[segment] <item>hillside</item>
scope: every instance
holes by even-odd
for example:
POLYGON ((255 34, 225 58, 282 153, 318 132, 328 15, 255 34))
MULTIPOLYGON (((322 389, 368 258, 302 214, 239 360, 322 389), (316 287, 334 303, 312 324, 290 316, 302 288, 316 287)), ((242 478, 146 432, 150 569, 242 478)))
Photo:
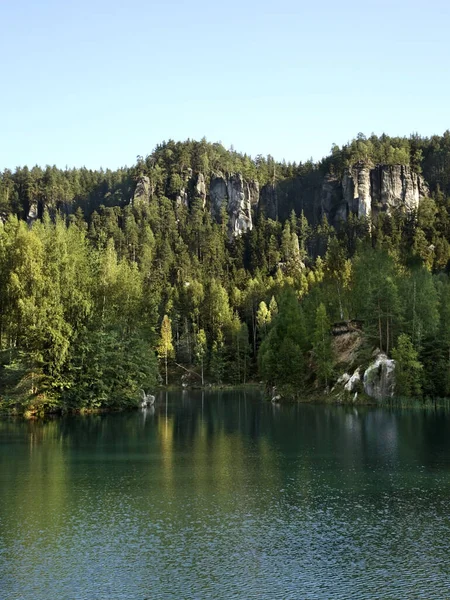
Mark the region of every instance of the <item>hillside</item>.
POLYGON ((291 389, 294 395, 327 388, 340 376, 331 338, 331 323, 355 319, 362 323, 364 342, 358 352, 369 357, 375 348, 397 359, 397 393, 406 396, 446 396, 450 394, 450 300, 448 274, 450 254, 450 132, 431 138, 358 137, 318 163, 288 164, 259 156, 254 159, 205 141, 166 142, 131 167, 116 171, 60 170, 55 167, 5 170, 0 178, 0 304, 1 394, 3 407, 20 411, 71 410, 122 407, 136 404, 140 388, 150 389, 178 364, 204 375, 204 382, 238 384, 254 379, 291 389))

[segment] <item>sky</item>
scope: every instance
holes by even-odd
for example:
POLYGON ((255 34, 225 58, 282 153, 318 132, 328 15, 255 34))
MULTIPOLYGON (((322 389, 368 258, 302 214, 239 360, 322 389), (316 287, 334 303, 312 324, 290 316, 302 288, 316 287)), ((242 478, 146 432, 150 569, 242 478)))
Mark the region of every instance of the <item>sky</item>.
POLYGON ((134 163, 137 155, 147 156, 162 140, 206 139, 254 156, 261 154, 291 161, 317 160, 328 154, 333 143, 342 145, 361 132, 367 134, 408 135, 415 132, 425 136, 443 133, 449 126, 450 3, 446 0, 362 0, 320 1, 284 0, 229 0, 225 3, 203 0, 71 0, 0 0, 0 169, 49 164, 61 167, 115 168, 134 163))

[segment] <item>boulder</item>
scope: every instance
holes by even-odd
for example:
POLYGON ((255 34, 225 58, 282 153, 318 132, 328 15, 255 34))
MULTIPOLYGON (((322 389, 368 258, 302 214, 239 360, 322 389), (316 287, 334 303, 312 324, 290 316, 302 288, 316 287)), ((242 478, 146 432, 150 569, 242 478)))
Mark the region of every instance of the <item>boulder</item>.
POLYGON ((358 367, 350 378, 346 382, 344 387, 345 391, 350 392, 355 392, 359 386, 361 379, 360 372, 360 368, 358 367))
POLYGON ((365 392, 368 396, 377 400, 382 400, 393 396, 395 388, 395 361, 387 357, 384 353, 379 353, 373 363, 371 363, 364 373, 363 382, 365 392))

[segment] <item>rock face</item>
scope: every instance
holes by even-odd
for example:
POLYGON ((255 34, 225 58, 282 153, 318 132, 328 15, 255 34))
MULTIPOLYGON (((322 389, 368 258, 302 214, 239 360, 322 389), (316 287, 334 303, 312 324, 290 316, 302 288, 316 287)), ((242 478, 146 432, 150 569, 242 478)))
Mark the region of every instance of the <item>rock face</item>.
POLYGON ((260 191, 259 182, 255 180, 252 180, 246 183, 248 199, 252 208, 257 208, 260 198, 260 191))
POLYGON ((146 176, 141 176, 138 181, 136 187, 133 197, 131 200, 131 205, 142 203, 148 203, 153 192, 151 185, 150 179, 146 176))
POLYGON ((404 165, 377 165, 373 167, 361 162, 345 170, 341 178, 330 174, 323 176, 318 173, 313 174, 308 178, 296 178, 262 186, 258 207, 268 218, 285 220, 293 208, 298 215, 303 210, 311 225, 317 224, 323 216, 326 216, 330 224, 336 226, 353 214, 360 218, 364 217, 376 219, 381 212, 388 213, 399 207, 407 211, 416 210, 421 199, 429 194, 428 188, 422 177, 404 165))
POLYGON ((266 217, 270 218, 274 220, 278 219, 278 201, 277 186, 274 184, 267 184, 262 187, 260 195, 258 209, 263 211, 266 217))
POLYGON ((29 227, 31 227, 37 220, 41 219, 45 209, 47 210, 51 219, 55 219, 57 214, 65 215, 66 217, 73 213, 73 207, 70 202, 58 200, 44 203, 42 200, 34 200, 29 203, 28 207, 26 220, 29 227))
POLYGON ((372 364, 365 371, 363 379, 364 390, 367 395, 377 400, 382 400, 393 396, 395 388, 395 360, 389 359, 385 354, 380 353, 372 364))
POLYGON ((347 205, 343 204, 341 200, 342 192, 342 187, 339 179, 328 174, 323 181, 321 192, 321 212, 329 218, 331 217, 333 221, 337 219, 342 220, 346 220, 348 216, 348 209, 347 205))
POLYGON ((214 219, 220 220, 222 206, 227 207, 228 198, 227 183, 223 175, 219 174, 216 176, 211 178, 210 189, 211 212, 214 219))
MULTIPOLYGON (((331 174, 324 176, 317 170, 304 177, 296 177, 264 185, 261 189, 257 180, 245 180, 241 173, 225 174, 218 172, 214 174, 194 173, 188 168, 180 183, 180 190, 172 196, 177 205, 191 206, 193 200, 199 199, 204 209, 209 202, 212 217, 219 222, 224 207, 229 219, 230 236, 237 236, 252 229, 252 216, 257 211, 262 211, 267 218, 284 221, 293 210, 299 215, 303 212, 311 225, 316 225, 324 215, 331 225, 337 226, 352 214, 374 220, 382 213, 389 213, 397 209, 408 211, 416 210, 421 199, 430 193, 422 177, 404 165, 377 165, 372 167, 361 162, 345 170, 341 178, 331 174)), ((148 176, 140 176, 131 203, 148 203, 154 192, 148 176)), ((34 218, 31 212, 30 221, 34 218)))
POLYGON ((249 186, 243 179, 241 174, 230 175, 227 184, 228 200, 227 209, 229 220, 231 233, 234 237, 247 231, 252 229, 252 221, 250 197, 249 186))
POLYGON ((30 226, 38 219, 39 215, 39 210, 38 203, 37 201, 35 202, 30 203, 27 216, 27 222, 28 226, 30 226))
POLYGON ((347 382, 346 382, 344 387, 345 391, 349 392, 353 392, 358 389, 359 384, 361 380, 360 374, 360 370, 361 369, 357 368, 351 377, 350 376, 347 382))
POLYGON ((342 203, 346 208, 347 214, 352 213, 359 217, 369 217, 371 213, 371 207, 372 201, 371 197, 370 174, 368 167, 362 164, 358 164, 344 173, 342 180, 342 203))
POLYGON ((198 173, 197 180, 194 189, 194 197, 200 199, 204 209, 206 206, 206 199, 207 195, 204 175, 202 173, 198 173))
POLYGON ((429 195, 429 190, 422 177, 411 170, 409 166, 401 165, 377 165, 371 169, 363 163, 359 163, 345 171, 342 180, 342 200, 336 213, 336 217, 341 218, 346 214, 352 213, 359 217, 372 217, 376 219, 377 215, 382 212, 390 213, 393 209, 401 208, 407 211, 417 210, 421 198, 429 195))
POLYGON ((220 220, 222 207, 225 207, 229 219, 230 235, 236 236, 252 229, 252 201, 255 206, 259 199, 259 186, 257 182, 245 182, 241 174, 233 174, 226 178, 223 174, 218 174, 211 179, 210 189, 211 211, 212 215, 216 220, 220 220))
POLYGON ((184 187, 180 189, 179 193, 176 197, 176 205, 179 206, 185 205, 183 206, 189 207, 189 201, 188 194, 185 188, 184 187))

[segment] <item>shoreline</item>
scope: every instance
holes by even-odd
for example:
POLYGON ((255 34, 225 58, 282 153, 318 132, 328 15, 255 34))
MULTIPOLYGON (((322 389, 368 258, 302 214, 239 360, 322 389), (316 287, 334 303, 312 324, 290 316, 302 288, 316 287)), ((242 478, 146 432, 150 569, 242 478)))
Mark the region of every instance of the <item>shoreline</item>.
MULTIPOLYGON (((450 410, 450 398, 392 398, 381 401, 371 398, 365 394, 360 394, 355 402, 351 394, 345 395, 313 390, 304 391, 301 395, 291 390, 287 391, 279 390, 280 398, 276 401, 271 400, 271 394, 262 384, 253 382, 248 384, 232 385, 184 386, 174 385, 158 388, 154 393, 159 394, 171 392, 199 392, 214 393, 238 391, 244 391, 260 392, 262 401, 278 407, 299 404, 338 406, 359 408, 366 407, 394 409, 450 410)), ((50 418, 60 418, 70 416, 103 415, 135 411, 140 409, 139 405, 107 407, 72 409, 68 410, 63 407, 50 410, 31 410, 3 409, 0 404, 0 420, 15 418, 26 420, 36 420, 50 418)))

